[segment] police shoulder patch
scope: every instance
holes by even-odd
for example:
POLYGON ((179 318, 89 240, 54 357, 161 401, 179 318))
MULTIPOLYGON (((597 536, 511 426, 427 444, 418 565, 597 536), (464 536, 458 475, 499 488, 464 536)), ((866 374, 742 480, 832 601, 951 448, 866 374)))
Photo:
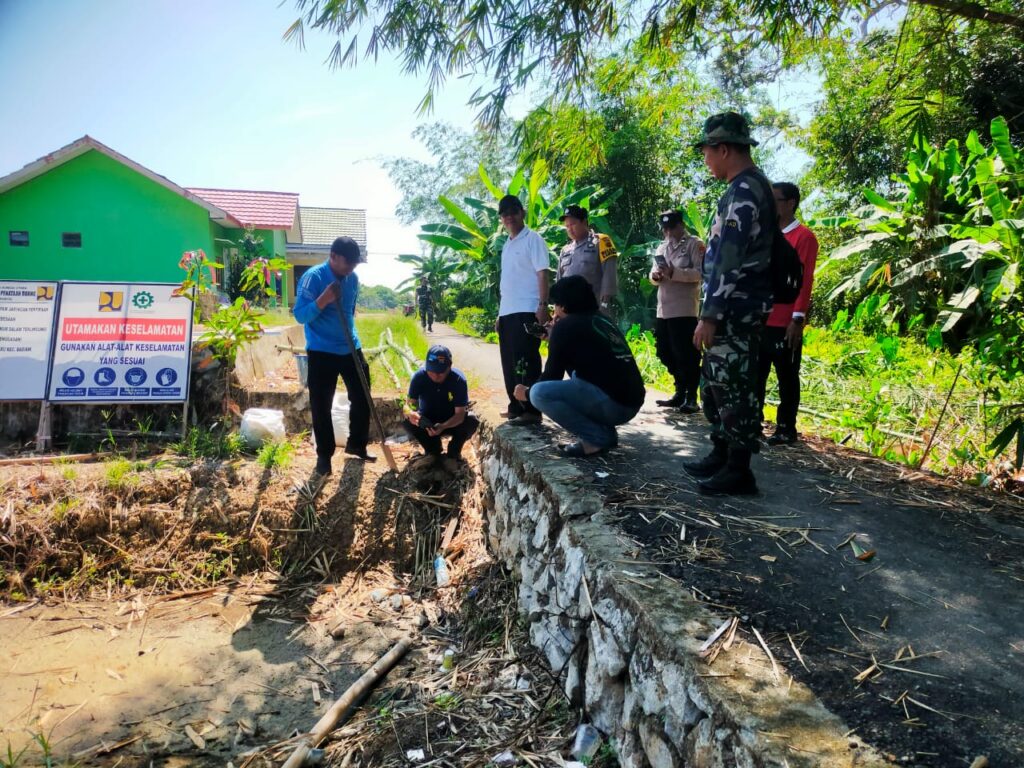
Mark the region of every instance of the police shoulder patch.
POLYGON ((608 235, 601 233, 597 233, 599 258, 602 263, 610 259, 618 256, 617 251, 611 239, 608 235))

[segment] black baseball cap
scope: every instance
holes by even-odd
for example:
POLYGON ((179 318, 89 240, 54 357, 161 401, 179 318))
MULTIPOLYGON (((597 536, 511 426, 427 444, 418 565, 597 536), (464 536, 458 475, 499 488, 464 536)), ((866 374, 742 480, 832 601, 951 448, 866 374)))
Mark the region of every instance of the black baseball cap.
POLYGON ((571 217, 582 222, 588 222, 588 210, 578 205, 571 205, 567 206, 561 218, 562 218, 563 222, 566 218, 571 217))
POLYGON ((682 222, 682 217, 678 210, 667 210, 659 214, 659 223, 661 228, 670 228, 674 227, 682 222))
POLYGON ((435 373, 442 373, 448 371, 452 365, 452 356, 450 351, 447 347, 440 345, 434 345, 429 350, 426 357, 425 367, 427 371, 435 373))
POLYGON ((498 206, 498 213, 501 215, 523 211, 524 207, 521 200, 516 195, 506 195, 500 199, 498 206))

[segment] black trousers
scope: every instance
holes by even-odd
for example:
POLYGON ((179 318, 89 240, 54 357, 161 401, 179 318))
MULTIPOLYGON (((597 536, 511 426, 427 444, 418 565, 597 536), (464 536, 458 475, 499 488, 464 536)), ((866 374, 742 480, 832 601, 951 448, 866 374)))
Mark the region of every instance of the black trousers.
POLYGON ((419 312, 421 323, 421 327, 425 328, 429 327, 432 329, 434 314, 432 305, 419 305, 419 312))
POLYGON ((529 402, 521 402, 515 398, 513 392, 517 384, 523 384, 528 387, 537 381, 541 373, 540 339, 526 332, 525 325, 536 322, 535 313, 525 312, 500 316, 498 324, 499 347, 505 386, 509 401, 508 413, 513 417, 526 413, 540 414, 529 402))
POLYGON ((477 430, 479 422, 475 416, 467 413, 463 422, 455 427, 445 430, 438 435, 434 436, 429 435, 426 429, 412 424, 408 419, 403 421, 403 426, 409 435, 417 440, 427 454, 440 455, 442 451, 442 437, 450 436, 447 452, 449 456, 458 458, 465 444, 477 430))
POLYGON ((701 355, 693 343, 693 336, 697 323, 697 317, 657 318, 655 328, 656 352, 659 359, 665 366, 674 379, 676 393, 684 396, 687 400, 696 402, 700 378, 701 355))
POLYGON ((356 360, 362 365, 368 384, 370 379, 369 368, 360 349, 355 354, 343 355, 310 350, 308 354, 308 386, 313 429, 318 457, 330 459, 335 451, 335 438, 331 414, 331 409, 339 375, 344 381, 350 405, 350 420, 346 451, 358 453, 365 452, 368 441, 370 412, 368 401, 355 368, 356 360))
POLYGON ((767 383, 772 366, 774 365, 778 381, 780 403, 777 410, 776 423, 779 428, 795 429, 800 397, 800 371, 802 344, 798 344, 795 349, 787 344, 785 338, 786 327, 765 327, 762 336, 759 369, 760 378, 758 391, 763 414, 767 383))

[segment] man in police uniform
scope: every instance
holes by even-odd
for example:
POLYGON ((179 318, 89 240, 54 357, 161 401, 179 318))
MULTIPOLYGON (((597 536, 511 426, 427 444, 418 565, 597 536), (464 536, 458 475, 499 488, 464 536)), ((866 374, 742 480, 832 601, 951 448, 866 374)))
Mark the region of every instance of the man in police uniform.
POLYGON ((591 286, 603 312, 607 315, 611 300, 617 295, 617 252, 611 240, 607 235, 590 230, 587 210, 576 204, 566 207, 562 219, 570 239, 560 253, 557 271, 557 279, 575 275, 582 275, 591 286))
POLYGON ((694 334, 694 345, 704 352, 701 393, 705 415, 711 423, 712 452, 702 459, 684 463, 685 470, 702 479, 698 486, 703 494, 757 494, 757 484, 750 467, 751 454, 758 450, 760 433, 758 380, 760 340, 764 323, 772 305, 770 269, 772 245, 777 226, 770 182, 754 164, 749 150, 758 143, 750 137, 748 122, 739 113, 729 112, 707 118, 702 137, 696 145, 703 152, 705 163, 713 177, 730 183, 724 195, 720 198, 703 265, 705 293, 699 321, 694 334))

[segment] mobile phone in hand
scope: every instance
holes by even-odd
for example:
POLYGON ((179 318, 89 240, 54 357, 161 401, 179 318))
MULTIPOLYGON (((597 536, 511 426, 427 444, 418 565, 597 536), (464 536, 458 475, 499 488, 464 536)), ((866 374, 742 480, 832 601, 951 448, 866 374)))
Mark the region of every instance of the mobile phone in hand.
POLYGON ((546 326, 536 322, 529 323, 524 323, 524 329, 529 335, 541 338, 546 338, 548 334, 548 330, 546 326))
POLYGON ((657 267, 660 271, 667 271, 669 267, 667 261, 663 255, 658 254, 654 256, 654 260, 657 267))
POLYGON ((431 420, 424 415, 420 415, 419 422, 419 426, 424 429, 432 429, 436 428, 436 424, 431 420))

